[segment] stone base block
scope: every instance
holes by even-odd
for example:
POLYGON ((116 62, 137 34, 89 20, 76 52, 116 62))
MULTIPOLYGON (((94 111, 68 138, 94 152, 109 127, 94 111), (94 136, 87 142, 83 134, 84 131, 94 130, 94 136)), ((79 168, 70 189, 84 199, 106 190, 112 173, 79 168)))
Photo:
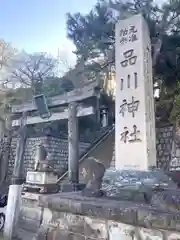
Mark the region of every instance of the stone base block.
POLYGON ((56 184, 24 184, 23 190, 24 192, 39 193, 48 194, 53 193, 57 193, 59 190, 59 186, 56 184))
POLYGON ((44 172, 32 171, 28 171, 27 174, 26 179, 26 183, 35 184, 56 184, 57 180, 57 176, 52 172, 44 172))
POLYGON ((64 183, 60 185, 60 191, 63 192, 71 192, 82 191, 85 187, 87 185, 80 183, 77 184, 73 183, 64 183))

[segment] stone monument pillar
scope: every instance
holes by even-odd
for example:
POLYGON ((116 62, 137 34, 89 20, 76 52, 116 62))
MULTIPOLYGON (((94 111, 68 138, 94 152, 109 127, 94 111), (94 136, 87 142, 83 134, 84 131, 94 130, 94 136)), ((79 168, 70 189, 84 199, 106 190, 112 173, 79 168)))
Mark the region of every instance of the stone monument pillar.
POLYGON ((147 170, 150 167, 156 166, 156 150, 155 127, 154 97, 153 90, 152 70, 151 45, 148 27, 143 17, 140 15, 135 15, 127 19, 119 21, 116 25, 116 41, 115 45, 116 51, 115 55, 116 57, 116 119, 115 142, 116 160, 115 164, 117 169, 147 170))

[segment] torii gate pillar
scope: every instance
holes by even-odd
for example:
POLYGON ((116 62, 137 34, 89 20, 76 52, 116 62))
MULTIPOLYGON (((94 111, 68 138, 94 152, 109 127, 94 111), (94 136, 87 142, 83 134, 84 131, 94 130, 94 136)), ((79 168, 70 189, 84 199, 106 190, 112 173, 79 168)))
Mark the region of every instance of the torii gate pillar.
POLYGON ((78 126, 77 107, 77 103, 75 102, 73 102, 69 104, 69 109, 68 128, 68 170, 69 182, 75 184, 79 183, 79 135, 78 126))

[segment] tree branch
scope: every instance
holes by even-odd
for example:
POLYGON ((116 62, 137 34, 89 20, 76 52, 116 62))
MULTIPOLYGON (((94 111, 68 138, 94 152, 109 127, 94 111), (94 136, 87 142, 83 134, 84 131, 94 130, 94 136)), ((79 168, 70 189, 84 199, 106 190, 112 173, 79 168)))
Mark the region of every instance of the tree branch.
POLYGON ((44 78, 52 75, 54 69, 57 63, 56 59, 46 56, 46 54, 44 53, 36 53, 31 55, 25 54, 25 57, 24 55, 25 61, 22 57, 22 59, 19 65, 21 66, 12 72, 12 76, 15 80, 32 87, 34 88, 37 85, 36 82, 43 81, 44 81, 43 77, 44 78), (41 75, 41 79, 40 77, 41 75))

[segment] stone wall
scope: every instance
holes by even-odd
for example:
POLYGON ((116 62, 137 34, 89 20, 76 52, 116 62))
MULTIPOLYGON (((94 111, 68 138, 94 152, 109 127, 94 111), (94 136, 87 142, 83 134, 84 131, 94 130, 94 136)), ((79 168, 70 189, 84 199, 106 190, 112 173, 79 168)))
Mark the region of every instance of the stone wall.
MULTIPOLYGON (((164 170, 168 170, 170 159, 171 161, 173 147, 174 137, 174 129, 173 125, 169 125, 165 126, 156 128, 156 140, 157 158, 157 166, 164 169, 164 170)), ((115 167, 115 150, 114 148, 113 159, 112 157, 111 167, 115 167)), ((176 146, 176 151, 178 151, 178 146, 176 146)), ((180 151, 180 147, 179 145, 179 149, 180 151)), ((180 157, 180 154, 179 155, 180 157)))
POLYGON ((113 147, 112 160, 110 164, 110 167, 114 168, 115 166, 115 142, 113 142, 114 147, 113 145, 113 147))
POLYGON ((164 169, 164 170, 168 170, 170 159, 171 161, 173 143, 174 139, 174 129, 173 125, 167 125, 169 126, 160 127, 156 129, 156 136, 157 160, 157 166, 164 169))
POLYGON ((19 237, 24 240, 32 239, 35 235, 37 240, 59 240, 89 240, 93 239, 100 240, 180 240, 180 212, 178 211, 164 210, 159 207, 152 206, 145 204, 140 204, 127 201, 120 201, 104 198, 92 198, 84 197, 76 193, 59 193, 59 194, 47 196, 40 196, 32 197, 33 194, 23 197, 23 203, 19 220, 19 227, 17 233, 19 237), (24 239, 23 236, 27 236, 24 239), (32 238, 27 238, 28 236, 32 238))
MULTIPOLYGON (((68 157, 68 137, 66 132, 66 135, 62 134, 63 138, 60 138, 48 136, 36 137, 28 138, 27 140, 25 153, 24 160, 24 170, 25 174, 28 170, 32 170, 34 167, 34 161, 35 157, 36 145, 40 143, 44 145, 46 148, 48 152, 48 158, 51 162, 51 163, 54 168, 54 170, 58 171, 60 175, 66 171, 67 171, 68 157)), ((111 127, 107 126, 109 127, 103 128, 101 128, 91 132, 87 131, 86 133, 80 134, 79 152, 80 156, 81 157, 93 144, 96 140, 101 139, 101 135, 102 137, 111 127)), ((7 173, 7 176, 6 181, 8 185, 9 181, 9 180, 12 174, 14 163, 16 153, 17 139, 18 138, 13 138, 11 144, 7 173)), ((4 144, 0 144, 1 147, 4 144)))
MULTIPOLYGON (((38 138, 31 138, 27 139, 25 154, 24 159, 24 166, 25 174, 28 170, 32 170, 34 167, 34 162, 37 144, 39 143, 43 144, 46 148, 48 152, 48 159, 51 161, 52 165, 56 171, 60 172, 60 173, 66 170, 68 162, 68 140, 55 138, 51 137, 40 137, 38 138)), ((13 140, 12 138, 10 157, 8 167, 8 176, 11 176, 12 174, 14 163, 16 151, 17 140, 15 137, 13 140)), ((86 152, 90 145, 90 143, 80 142, 79 145, 79 149, 80 155, 86 152)))
MULTIPOLYGON (((68 147, 68 143, 67 139, 61 139, 53 137, 36 137, 27 139, 27 145, 25 155, 25 172, 28 170, 33 169, 34 163, 35 152, 36 144, 42 142, 47 148, 50 156, 50 160, 52 160, 56 170, 62 171, 63 169, 67 169, 68 147)), ((169 126, 165 126, 157 128, 157 163, 158 167, 164 168, 166 170, 168 168, 168 164, 171 158, 173 141, 174 130, 172 125, 167 125, 169 126)), ((85 134, 79 139, 81 140, 80 145, 80 154, 85 153, 91 145, 94 139, 101 138, 99 137, 105 133, 108 130, 105 128, 92 134, 95 137, 88 138, 85 134)), ((17 139, 13 137, 12 141, 10 153, 10 158, 8 166, 8 176, 10 177, 12 174, 13 167, 15 156, 17 139)), ((113 158, 111 163, 111 167, 114 167, 115 163, 115 154, 113 154, 113 158)), ((180 150, 180 146, 176 145, 176 152, 178 152, 178 146, 180 150)), ((114 146, 114 138, 112 143, 114 146)))
MULTIPOLYGON (((107 220, 99 218, 95 218, 86 216, 77 215, 66 213, 61 213, 61 217, 57 218, 58 224, 51 224, 49 231, 47 234, 47 240, 79 240, 109 240, 180 240, 180 231, 179 233, 175 231, 174 232, 161 230, 138 227, 131 225, 122 223, 117 221, 107 220)), ((39 239, 41 238, 36 238, 39 239)))

